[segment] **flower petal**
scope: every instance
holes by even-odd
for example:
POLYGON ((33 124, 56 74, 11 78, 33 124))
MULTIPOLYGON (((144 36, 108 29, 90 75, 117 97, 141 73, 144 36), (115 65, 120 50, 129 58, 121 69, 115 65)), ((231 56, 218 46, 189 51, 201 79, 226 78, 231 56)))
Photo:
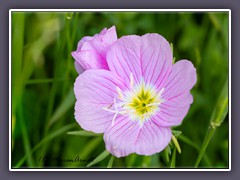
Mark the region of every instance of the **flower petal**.
POLYGON ((83 66, 82 66, 78 63, 75 61, 74 64, 75 68, 78 73, 79 74, 80 74, 84 71, 83 66))
POLYGON ((196 70, 191 62, 187 60, 182 60, 174 64, 170 74, 167 81, 163 84, 165 88, 162 94, 162 98, 165 100, 160 106, 160 112, 153 118, 155 122, 162 126, 171 126, 180 125, 183 119, 187 113, 190 107, 190 105, 193 101, 193 98, 191 94, 190 95, 190 90, 196 82, 196 70))
POLYGON ((140 58, 140 50, 141 36, 131 35, 129 36, 124 36, 117 40, 110 48, 107 54, 107 60, 110 71, 115 72, 119 77, 123 78, 125 82, 130 82, 130 75, 132 72, 134 80, 139 82, 139 81, 142 76, 140 58))
POLYGON ((171 69, 172 65, 172 61, 173 57, 172 52, 170 45, 166 39, 160 35, 158 34, 147 34, 143 36, 142 35, 141 47, 142 53, 141 51, 142 58, 141 56, 142 68, 142 72, 145 82, 149 84, 149 83, 155 85, 159 85, 167 79, 171 69))
POLYGON ((83 69, 108 69, 108 67, 105 58, 100 54, 95 50, 97 49, 93 49, 91 44, 88 42, 87 42, 82 46, 84 49, 83 51, 83 48, 80 52, 74 51, 76 52, 72 52, 72 56, 75 58, 76 62, 77 63, 81 65, 83 69), (87 49, 88 48, 90 49, 87 49))
POLYGON ((165 100, 171 99, 178 96, 179 95, 183 94, 181 93, 189 92, 196 82, 197 79, 196 74, 196 70, 191 62, 187 60, 181 60, 174 64, 170 74, 167 80, 164 84, 164 91, 162 95, 165 100))
POLYGON ((98 133, 102 133, 105 131, 106 127, 110 125, 114 115, 113 113, 110 113, 102 109, 109 106, 113 103, 113 99, 118 96, 117 92, 116 87, 117 86, 123 90, 124 86, 119 78, 109 71, 105 70, 87 70, 80 75, 79 75, 75 82, 74 87, 74 92, 77 100, 75 106, 75 118, 81 127, 86 130, 92 131, 98 133))
POLYGON ((171 139, 171 129, 167 127, 162 127, 154 123, 150 123, 149 121, 145 122, 141 128, 139 123, 135 122, 131 120, 126 116, 119 116, 116 120, 114 125, 109 127, 106 131, 104 135, 104 140, 106 145, 106 149, 110 152, 117 157, 121 157, 126 156, 132 153, 136 153, 142 155, 151 155, 158 152, 162 151, 167 145, 171 139))
POLYGON ((150 83, 154 84, 157 82, 161 82, 166 79, 169 73, 172 66, 172 53, 171 48, 168 42, 161 36, 157 34, 145 34, 147 35, 139 36, 134 35, 128 36, 124 36, 116 41, 111 47, 107 55, 107 60, 109 68, 112 72, 114 72, 124 79, 130 82, 130 73, 133 73, 134 80, 139 82, 143 76, 146 83, 152 82, 150 83))
POLYGON ((83 69, 108 69, 108 66, 106 60, 106 55, 109 48, 113 42, 117 40, 116 28, 114 26, 109 29, 104 28, 100 33, 93 36, 94 37, 88 36, 83 37, 80 41, 79 40, 78 46, 76 51, 72 52, 72 55, 78 64, 82 66, 83 69))

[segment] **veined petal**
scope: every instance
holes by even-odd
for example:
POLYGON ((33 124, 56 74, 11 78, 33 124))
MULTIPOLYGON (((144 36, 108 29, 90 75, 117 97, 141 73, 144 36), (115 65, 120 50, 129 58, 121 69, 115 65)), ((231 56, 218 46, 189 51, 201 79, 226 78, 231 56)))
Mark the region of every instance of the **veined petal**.
MULTIPOLYGON (((86 70, 87 69, 108 69, 108 67, 105 59, 94 49, 91 49, 87 50, 81 50, 81 52, 76 52, 78 51, 72 52, 72 56, 76 59, 75 63, 79 64, 82 68, 86 70)), ((84 45, 85 46, 87 46, 89 43, 86 42, 84 45)))
POLYGON ((139 81, 142 76, 140 58, 140 50, 141 36, 131 35, 129 36, 124 36, 117 40, 110 48, 107 54, 107 60, 110 71, 115 72, 119 77, 123 78, 126 82, 130 82, 130 74, 132 73, 135 81, 139 82, 139 81))
POLYGON ((141 48, 141 54, 142 72, 145 82, 150 84, 159 85, 159 86, 168 78, 172 65, 172 61, 173 57, 172 52, 170 45, 166 39, 160 35, 158 34, 147 34, 143 36, 142 35, 141 48))
POLYGON ((196 82, 197 79, 196 74, 196 70, 191 62, 187 60, 183 60, 179 61, 173 65, 171 72, 167 80, 164 84, 164 91, 162 95, 163 99, 167 100, 176 97, 181 94, 186 92, 188 93, 192 87, 193 87, 196 82))
POLYGON ((147 35, 139 36, 134 35, 128 36, 124 36, 114 43, 110 49, 107 55, 107 60, 109 68, 112 72, 114 72, 124 79, 130 82, 130 75, 132 72, 135 81, 139 82, 143 76, 145 82, 148 83, 154 84, 158 82, 159 85, 162 82, 167 78, 172 66, 172 53, 171 48, 169 44, 166 39, 161 36, 157 34, 145 34, 147 35))
POLYGON ((132 121, 126 116, 118 116, 113 126, 109 126, 106 131, 104 135, 104 140, 106 145, 106 149, 110 152, 117 157, 121 157, 126 156, 132 153, 136 153, 142 155, 151 155, 158 152, 162 151, 167 145, 171 139, 171 129, 167 127, 162 127, 154 123, 146 122, 141 128, 137 122, 132 121))
POLYGON ((80 74, 84 71, 83 66, 82 66, 78 63, 75 61, 74 64, 75 68, 78 73, 79 74, 80 74))
POLYGON ((81 127, 86 130, 92 131, 98 133, 103 133, 108 126, 110 125, 113 118, 113 114, 102 109, 112 105, 114 98, 118 97, 118 92, 117 94, 116 86, 123 89, 124 85, 119 78, 109 71, 105 70, 87 70, 78 77, 75 82, 74 87, 74 92, 77 100, 75 106, 75 118, 81 127))
POLYGON ((168 100, 164 102, 160 105, 160 109, 158 113, 155 115, 154 115, 152 119, 153 121, 161 126, 169 127, 172 126, 176 126, 181 124, 183 119, 186 115, 188 111, 193 100, 192 96, 189 91, 188 93, 184 93, 174 98, 168 100))
POLYGON ((190 104, 193 102, 193 98, 191 94, 190 95, 190 90, 196 82, 196 70, 191 62, 187 60, 181 60, 174 64, 170 74, 167 80, 164 84, 165 88, 163 94, 162 92, 162 97, 164 101, 160 106, 160 111, 153 117, 153 121, 157 123, 162 126, 172 126, 179 125, 181 124, 183 119, 187 113, 190 107, 190 104))

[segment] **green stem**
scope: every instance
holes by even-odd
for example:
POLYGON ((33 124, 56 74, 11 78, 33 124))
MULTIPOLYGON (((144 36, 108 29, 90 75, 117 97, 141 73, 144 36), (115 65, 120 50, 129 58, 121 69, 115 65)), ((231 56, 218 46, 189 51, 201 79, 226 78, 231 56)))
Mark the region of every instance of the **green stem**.
POLYGON ((114 160, 115 157, 112 155, 107 166, 107 168, 112 168, 114 160))
POLYGON ((175 168, 176 160, 176 148, 174 148, 174 149, 171 161, 170 168, 175 168))
POLYGON ((195 163, 195 166, 193 167, 197 168, 202 158, 209 143, 215 131, 216 130, 210 127, 208 130, 207 134, 206 135, 201 149, 197 159, 195 163))
POLYGON ((212 138, 214 133, 219 126, 220 128, 220 126, 224 120, 228 112, 228 79, 227 79, 220 95, 218 99, 218 101, 212 114, 209 125, 209 128, 205 136, 205 138, 202 147, 195 163, 194 167, 197 168, 206 150, 209 143, 212 138))

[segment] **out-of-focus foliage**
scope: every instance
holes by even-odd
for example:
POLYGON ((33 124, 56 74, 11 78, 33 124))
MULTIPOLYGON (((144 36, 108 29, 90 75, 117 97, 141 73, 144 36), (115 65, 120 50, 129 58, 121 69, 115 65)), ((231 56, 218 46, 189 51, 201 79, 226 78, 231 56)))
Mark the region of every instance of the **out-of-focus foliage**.
MULTIPOLYGON (((79 12, 70 13, 58 12, 30 12, 26 13, 13 11, 11 20, 12 26, 11 36, 12 40, 12 143, 12 167, 44 168, 51 167, 84 168, 89 164, 95 167, 148 168, 193 167, 199 153, 217 101, 228 75, 228 12, 205 12, 201 13, 167 12, 79 12), (78 74, 75 70, 71 52, 77 48, 78 41, 84 36, 91 36, 99 32, 105 27, 116 26, 118 37, 131 34, 142 35, 146 33, 158 33, 165 37, 173 46, 175 60, 186 59, 191 60, 197 69, 198 81, 192 91, 194 102, 191 107, 181 126, 173 128, 183 133, 177 133, 176 137, 181 148, 181 154, 176 151, 173 142, 161 153, 150 156, 141 156, 134 154, 121 158, 112 157, 105 152, 105 146, 101 135, 96 136, 87 132, 76 133, 68 131, 78 131, 82 130, 74 118, 74 108, 75 98, 73 94, 73 84, 78 74), (94 164, 90 162, 98 162, 94 164)), ((228 115, 217 130, 207 148, 199 167, 214 168, 228 168, 228 163, 228 115)))

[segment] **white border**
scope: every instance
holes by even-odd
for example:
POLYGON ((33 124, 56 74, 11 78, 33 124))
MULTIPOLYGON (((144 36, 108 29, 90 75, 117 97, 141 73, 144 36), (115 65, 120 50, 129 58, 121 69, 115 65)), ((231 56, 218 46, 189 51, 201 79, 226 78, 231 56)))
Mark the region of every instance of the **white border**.
POLYGON ((231 171, 231 10, 229 9, 10 9, 9 12, 9 171, 231 171), (11 16, 12 12, 34 12, 32 11, 43 12, 71 12, 75 11, 82 12, 92 12, 90 11, 100 12, 104 11, 107 12, 117 12, 115 11, 124 12, 133 12, 131 11, 140 12, 195 12, 228 12, 229 14, 229 31, 228 29, 229 34, 228 38, 229 48, 229 169, 193 169, 195 168, 189 169, 175 169, 177 168, 171 169, 66 169, 30 169, 12 169, 11 164, 11 141, 12 137, 11 128, 12 117, 11 106, 12 101, 11 96, 12 91, 11 86, 11 44, 12 40, 11 33, 11 16))

